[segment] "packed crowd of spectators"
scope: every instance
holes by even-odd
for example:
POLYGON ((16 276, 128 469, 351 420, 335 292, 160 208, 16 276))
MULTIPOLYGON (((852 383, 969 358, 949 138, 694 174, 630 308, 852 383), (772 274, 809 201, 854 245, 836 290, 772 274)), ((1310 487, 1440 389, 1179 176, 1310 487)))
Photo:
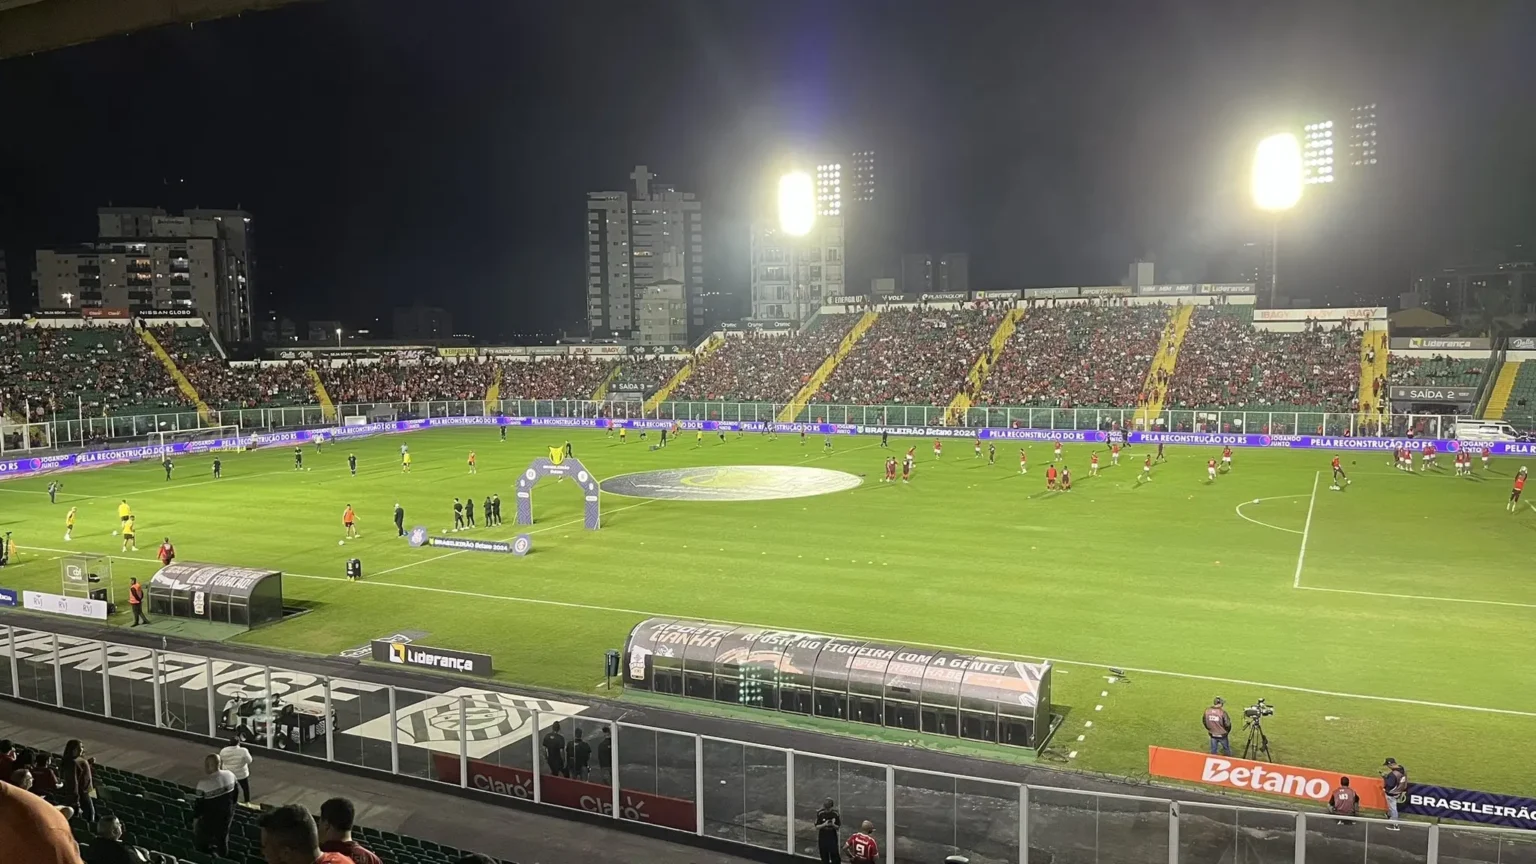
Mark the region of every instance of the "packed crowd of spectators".
POLYGON ((629 383, 645 385, 649 389, 658 389, 673 377, 686 361, 659 357, 647 357, 623 361, 616 380, 629 383))
POLYGON ((122 327, 57 328, 0 325, 0 405, 8 415, 20 416, 30 410, 29 421, 40 422, 52 416, 74 417, 79 409, 89 416, 101 416, 128 405, 147 410, 173 408, 182 405, 184 400, 163 365, 132 328, 122 327))
POLYGON ((170 326, 153 328, 153 334, 197 392, 204 403, 215 410, 312 404, 316 401, 312 383, 302 362, 295 362, 229 365, 217 350, 208 331, 202 328, 170 326))
POLYGON ((1394 385, 1437 386, 1476 386, 1480 383, 1486 364, 1485 359, 1467 359, 1436 355, 1427 358, 1397 354, 1388 354, 1388 381, 1394 385))
POLYGON ((1259 330, 1242 320, 1207 307, 1197 307, 1183 342, 1168 391, 1167 408, 1252 408, 1297 407, 1345 413, 1358 404, 1361 349, 1361 333, 1344 328, 1326 328, 1314 325, 1296 333, 1259 330))
POLYGON ((1114 306, 1086 304, 1031 308, 1022 320, 988 376, 976 404, 999 406, 1099 407, 1133 407, 1146 382, 1147 372, 1169 320, 1168 306, 1114 306))
POLYGON ((987 346, 1004 313, 1000 311, 972 310, 895 309, 884 312, 827 380, 816 397, 817 402, 836 404, 899 404, 946 405, 963 388, 971 368, 987 346))
MULTIPOLYGON (((611 362, 573 357, 545 357, 532 362, 508 362, 503 364, 501 395, 503 399, 590 399, 597 388, 612 370, 611 362)), ((483 398, 485 392, 482 387, 480 395, 472 398, 483 398)))
POLYGON ((323 367, 318 372, 333 403, 407 402, 433 400, 482 400, 495 377, 495 365, 488 362, 429 362, 387 357, 372 363, 353 362, 323 367))
POLYGON ((672 394, 672 399, 682 401, 712 400, 783 403, 792 399, 826 358, 832 353, 859 316, 847 314, 823 316, 817 326, 802 335, 776 336, 755 334, 727 337, 672 394))

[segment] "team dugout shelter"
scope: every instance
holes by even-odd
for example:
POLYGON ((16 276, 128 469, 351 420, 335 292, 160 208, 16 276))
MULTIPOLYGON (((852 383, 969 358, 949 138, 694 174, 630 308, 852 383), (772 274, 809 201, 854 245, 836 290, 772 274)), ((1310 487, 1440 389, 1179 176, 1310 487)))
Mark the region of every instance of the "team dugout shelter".
POLYGON ((148 584, 149 614, 175 618, 201 620, 252 628, 280 620, 283 616, 282 573, 278 571, 189 562, 175 562, 157 571, 148 584))
POLYGON ((636 690, 1035 749, 1043 747, 1052 726, 1050 687, 1052 666, 938 651, 932 649, 769 629, 652 617, 636 625, 629 635, 619 671, 625 686, 636 690))

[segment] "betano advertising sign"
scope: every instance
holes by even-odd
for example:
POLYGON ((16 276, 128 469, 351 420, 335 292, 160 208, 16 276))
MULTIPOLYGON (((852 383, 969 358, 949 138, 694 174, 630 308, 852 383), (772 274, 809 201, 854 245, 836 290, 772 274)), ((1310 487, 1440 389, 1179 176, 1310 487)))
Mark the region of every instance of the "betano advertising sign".
MULTIPOLYGON (((650 793, 621 789, 619 795, 619 818, 693 833, 696 829, 695 803, 689 801, 650 793)), ((546 774, 540 778, 540 799, 542 803, 612 816, 613 788, 604 784, 546 774)), ((532 801, 534 797, 534 777, 530 770, 468 759, 467 786, 472 789, 532 801)), ((434 773, 439 781, 453 783, 459 782, 459 758, 454 754, 433 753, 434 773)))
POLYGON ((1316 804, 1326 804, 1341 777, 1348 777, 1364 808, 1386 810, 1386 799, 1381 778, 1254 761, 1238 758, 1156 746, 1149 746, 1149 773, 1154 776, 1244 791, 1271 794, 1316 804))

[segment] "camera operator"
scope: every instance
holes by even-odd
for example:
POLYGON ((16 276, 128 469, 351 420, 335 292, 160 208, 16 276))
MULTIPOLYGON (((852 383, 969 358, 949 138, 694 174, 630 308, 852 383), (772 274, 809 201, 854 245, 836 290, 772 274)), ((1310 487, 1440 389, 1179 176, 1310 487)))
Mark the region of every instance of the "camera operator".
POLYGON ((1204 710, 1202 717, 1202 723, 1210 738, 1209 753, 1214 755, 1219 752, 1231 757, 1229 738, 1232 725, 1231 719, 1224 707, 1224 700, 1219 696, 1214 698, 1212 705, 1204 710))

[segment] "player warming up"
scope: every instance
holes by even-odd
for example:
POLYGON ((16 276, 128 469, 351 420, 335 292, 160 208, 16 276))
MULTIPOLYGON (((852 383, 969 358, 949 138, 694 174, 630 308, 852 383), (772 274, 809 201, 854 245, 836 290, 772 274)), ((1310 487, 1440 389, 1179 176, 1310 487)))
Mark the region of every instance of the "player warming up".
POLYGON ((475 450, 471 450, 468 454, 467 461, 468 473, 472 475, 477 473, 477 458, 475 450))
POLYGON ((988 447, 988 465, 995 465, 996 459, 996 446, 994 442, 989 442, 988 447))
POLYGON ((1070 469, 1063 465, 1061 476, 1061 491, 1071 491, 1071 478, 1070 469))
POLYGON ((407 451, 402 451, 402 473, 411 473, 412 455, 407 451))
POLYGON ((1507 512, 1516 512, 1521 495, 1526 481, 1527 473, 1527 468, 1523 465, 1517 473, 1514 482, 1507 507, 1507 512))
POLYGON ((356 476, 357 470, 357 457, 353 454, 348 454, 348 463, 351 476, 356 476))
POLYGON ((1111 445, 1111 466, 1117 467, 1119 463, 1119 459, 1121 450, 1121 444, 1117 442, 1111 445))
POLYGON ((1213 458, 1208 460, 1208 483, 1215 483, 1217 472, 1217 461, 1213 458))
POLYGON ((301 447, 296 446, 294 449, 294 470, 304 470, 303 461, 303 452, 301 447))
POLYGON ((1149 453, 1145 458, 1141 471, 1136 482, 1139 484, 1143 482, 1149 482, 1152 478, 1153 457, 1149 453))
POLYGON ((1098 476, 1099 462, 1097 452, 1093 452, 1090 457, 1089 476, 1094 477, 1098 476))
POLYGON ((1052 491, 1056 490, 1058 473, 1056 466, 1052 463, 1046 470, 1047 491, 1052 491))
POLYGON ((76 508, 72 506, 66 514, 66 526, 63 539, 71 542, 77 514, 76 508))
POLYGON ((1231 472, 1232 467, 1232 459, 1233 451, 1229 445, 1224 447, 1221 459, 1221 468, 1223 473, 1231 472))
POLYGON ((913 453, 916 447, 912 447, 907 453, 902 465, 902 483, 909 483, 915 460, 913 453))
MULTIPOLYGON (((117 510, 120 523, 120 529, 126 528, 132 518, 131 509, 125 500, 122 500, 117 510)), ((113 536, 120 532, 114 529, 113 536)))
POLYGON ((1334 455, 1331 461, 1332 478, 1330 488, 1331 490, 1336 491, 1341 489, 1339 483, 1342 479, 1344 486, 1350 485, 1351 482, 1342 468, 1340 456, 1334 455))
POLYGON ((1019 473, 1022 475, 1027 475, 1027 453, 1025 449, 1021 448, 1019 452, 1019 473))
POLYGON ((982 455, 982 442, 978 435, 974 440, 973 449, 974 459, 980 459, 982 455))
POLYGON ((881 482, 894 482, 896 473, 896 459, 893 457, 887 457, 884 464, 884 476, 881 482))
MULTIPOLYGON (((1491 453, 1491 449, 1486 445, 1484 445, 1480 452, 1481 459, 1484 470, 1487 471, 1489 468, 1491 453)), ((1468 460, 1470 468, 1470 454, 1469 452, 1468 460)))
POLYGON ((356 539, 358 536, 356 528, 357 517, 351 505, 347 504, 344 510, 343 517, 345 536, 346 539, 356 539))
POLYGON ((1062 443, 1060 437, 1054 442, 1053 457, 1053 462, 1059 462, 1063 460, 1062 443))
POLYGON ((131 514, 123 524, 122 533, 122 546, 121 551, 137 551, 136 542, 136 536, 135 519, 131 514))

